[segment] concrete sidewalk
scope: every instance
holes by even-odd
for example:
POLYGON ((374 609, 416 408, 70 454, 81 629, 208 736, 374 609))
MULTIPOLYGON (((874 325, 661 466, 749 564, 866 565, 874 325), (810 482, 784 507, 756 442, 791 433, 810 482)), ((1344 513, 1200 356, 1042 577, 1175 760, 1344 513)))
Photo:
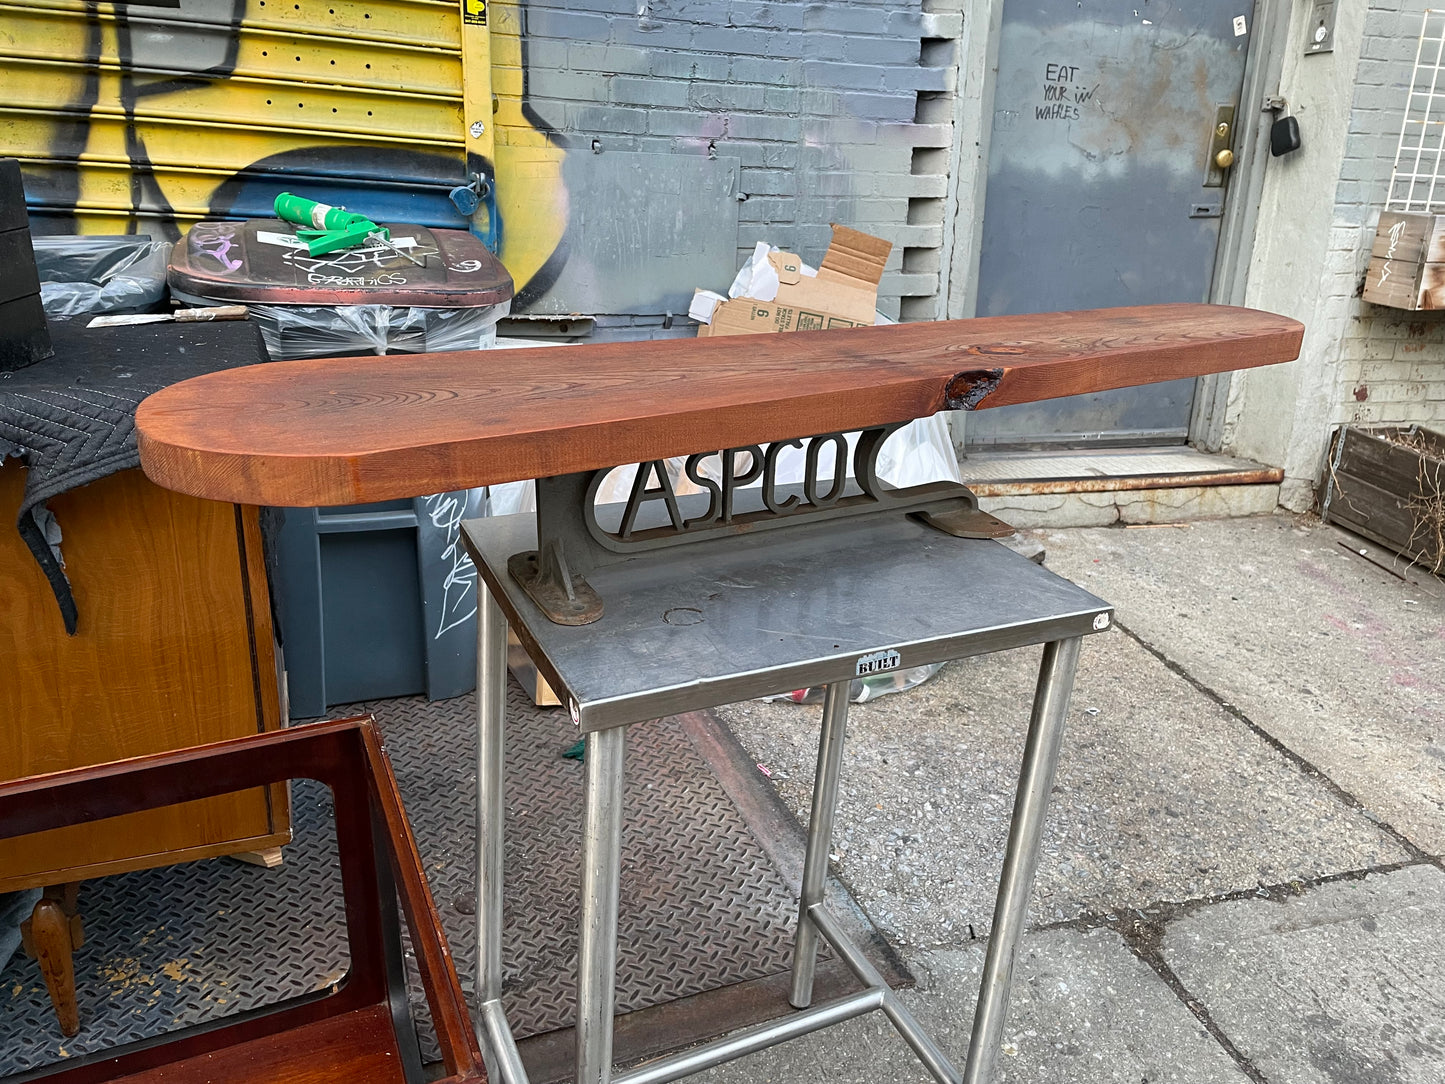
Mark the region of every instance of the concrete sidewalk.
MULTIPOLYGON (((1117 628, 1085 643, 998 1080, 1047 1084, 1190 1082, 1301 1084, 1439 1084, 1445 1077, 1445 593, 1438 580, 1415 586, 1358 556, 1359 540, 1311 519, 1277 515, 1154 529, 1039 531, 1049 566, 1117 605, 1117 628)), ((1038 657, 1035 649, 953 664, 927 687, 852 709, 833 870, 920 976, 906 1000, 962 1064, 1038 657)), ((869 1017, 712 1071, 710 1081, 853 1084, 930 1079, 883 1020, 869 1017)), ((816 749, 816 708, 753 703, 722 713, 804 822, 816 749)))

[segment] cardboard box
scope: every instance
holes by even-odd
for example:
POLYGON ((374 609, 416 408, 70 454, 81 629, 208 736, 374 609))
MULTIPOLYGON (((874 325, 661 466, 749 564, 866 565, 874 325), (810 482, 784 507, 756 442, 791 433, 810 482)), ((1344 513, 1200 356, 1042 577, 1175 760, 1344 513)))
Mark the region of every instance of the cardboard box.
MULTIPOLYGON (((817 272, 811 275, 796 253, 771 252, 765 256, 773 274, 760 276, 768 286, 759 292, 775 294, 769 297, 742 296, 718 302, 698 331, 699 337, 785 332, 874 325, 876 316, 877 290, 892 243, 843 226, 833 225, 833 239, 817 272), (771 283, 774 276, 777 283, 774 293, 771 283)), ((709 305, 694 306, 693 313, 703 313, 709 305)), ((698 290, 699 299, 710 296, 698 290)))

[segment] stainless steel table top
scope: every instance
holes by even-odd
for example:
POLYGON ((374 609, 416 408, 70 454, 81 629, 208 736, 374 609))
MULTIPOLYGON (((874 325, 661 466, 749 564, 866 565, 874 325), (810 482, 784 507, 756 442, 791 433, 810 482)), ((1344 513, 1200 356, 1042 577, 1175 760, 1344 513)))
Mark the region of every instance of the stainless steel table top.
POLYGON ((863 672, 883 672, 1087 634, 1107 628, 1113 611, 1109 604, 996 542, 954 538, 900 514, 817 524, 658 551, 586 574, 604 601, 605 615, 591 626, 554 625, 531 601, 505 570, 509 555, 536 547, 535 518, 526 514, 464 522, 463 532, 482 577, 533 660, 585 732, 853 678, 863 672))

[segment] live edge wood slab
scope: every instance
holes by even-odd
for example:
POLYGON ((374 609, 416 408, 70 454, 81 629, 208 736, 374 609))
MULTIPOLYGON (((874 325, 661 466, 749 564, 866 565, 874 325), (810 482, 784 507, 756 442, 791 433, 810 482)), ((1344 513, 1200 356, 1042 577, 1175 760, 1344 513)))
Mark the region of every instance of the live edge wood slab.
POLYGON ((1296 321, 1256 310, 1197 304, 1177 304, 789 334, 285 362, 215 373, 170 386, 144 400, 136 416, 142 467, 159 484, 193 495, 244 504, 303 506, 369 502, 574 472, 813 434, 905 421, 947 409, 976 410, 1289 361, 1298 356, 1304 328, 1296 321))

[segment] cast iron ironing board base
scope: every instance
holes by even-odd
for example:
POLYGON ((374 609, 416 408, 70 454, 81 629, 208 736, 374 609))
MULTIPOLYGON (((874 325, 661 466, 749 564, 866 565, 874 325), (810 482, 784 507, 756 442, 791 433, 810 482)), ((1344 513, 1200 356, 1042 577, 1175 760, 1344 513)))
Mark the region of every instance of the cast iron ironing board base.
POLYGON ((864 1013, 881 1009, 938 1081, 989 1081, 1005 1018, 1014 960, 1038 861, 1041 834, 1081 639, 1109 626, 1109 605, 994 541, 953 538, 902 515, 809 526, 694 546, 596 570, 589 579, 608 602, 606 618, 592 625, 568 626, 551 623, 506 571, 510 555, 536 547, 535 521, 526 515, 466 522, 463 537, 487 587, 479 603, 478 1001, 491 1069, 506 1084, 527 1081, 501 1005, 504 710, 508 624, 568 708, 587 744, 578 984, 577 1079, 581 1084, 660 1084, 864 1013), (612 1033, 622 822, 623 762, 628 724, 809 685, 827 685, 793 964, 793 1014, 623 1073, 612 1072, 612 1033), (1036 644, 1045 645, 971 1042, 961 1075, 821 904, 842 760, 850 681, 861 673, 890 670, 1036 644), (860 992, 811 1006, 817 937, 825 938, 862 983, 860 992))

